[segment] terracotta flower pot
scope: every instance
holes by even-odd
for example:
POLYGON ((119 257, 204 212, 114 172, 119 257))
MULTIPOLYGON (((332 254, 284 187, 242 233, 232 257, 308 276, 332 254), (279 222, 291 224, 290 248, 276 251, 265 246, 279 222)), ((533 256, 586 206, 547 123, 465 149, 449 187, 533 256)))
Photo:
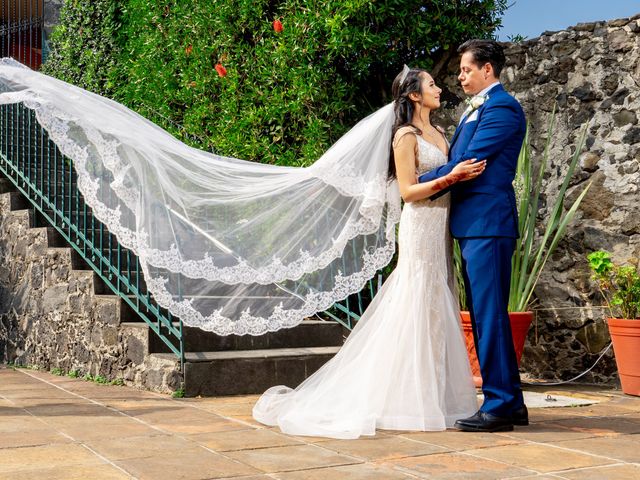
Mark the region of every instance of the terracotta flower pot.
POLYGON ((611 338, 612 338, 614 353, 623 392, 630 395, 640 396, 640 357, 637 352, 640 351, 640 320, 636 319, 628 319, 608 318, 607 321, 611 338))
MULTIPOLYGON (((521 359, 528 330, 533 320, 533 312, 529 311, 527 312, 510 312, 509 315, 516 358, 519 366, 521 359)), ((467 311, 461 311, 461 317, 462 325, 468 354, 475 385, 478 387, 482 386, 482 380, 478 361, 475 346, 471 324, 470 313, 467 311)))

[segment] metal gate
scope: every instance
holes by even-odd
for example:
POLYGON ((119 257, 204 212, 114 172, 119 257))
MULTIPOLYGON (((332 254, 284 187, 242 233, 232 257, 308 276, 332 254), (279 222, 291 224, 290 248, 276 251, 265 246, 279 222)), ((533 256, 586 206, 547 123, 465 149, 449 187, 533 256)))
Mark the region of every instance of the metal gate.
POLYGON ((0 57, 10 56, 33 69, 40 68, 43 58, 44 0, 0 0, 0 57))

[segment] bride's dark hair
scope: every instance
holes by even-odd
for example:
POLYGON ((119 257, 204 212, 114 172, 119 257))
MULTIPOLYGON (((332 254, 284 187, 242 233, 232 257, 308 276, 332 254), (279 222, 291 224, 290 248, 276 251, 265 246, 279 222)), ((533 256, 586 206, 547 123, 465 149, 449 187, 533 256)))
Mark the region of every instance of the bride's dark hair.
POLYGON ((416 126, 411 123, 414 111, 414 105, 408 95, 414 92, 421 93, 421 81, 420 74, 427 71, 420 69, 415 69, 411 68, 404 77, 404 70, 397 75, 392 84, 392 94, 394 101, 394 108, 395 118, 392 130, 392 143, 390 151, 389 166, 388 174, 390 179, 396 178, 396 170, 394 153, 393 148, 393 140, 397 131, 404 126, 409 126, 415 129, 417 134, 421 136, 422 132, 416 126))

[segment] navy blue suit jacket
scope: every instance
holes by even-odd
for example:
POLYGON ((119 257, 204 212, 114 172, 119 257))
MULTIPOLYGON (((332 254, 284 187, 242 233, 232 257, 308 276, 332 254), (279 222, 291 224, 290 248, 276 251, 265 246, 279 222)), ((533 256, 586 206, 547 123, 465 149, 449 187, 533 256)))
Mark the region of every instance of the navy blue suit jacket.
MULTIPOLYGON (((491 89, 484 104, 462 121, 451 140, 448 163, 418 177, 421 183, 439 178, 451 172, 458 163, 473 158, 480 160, 487 159, 486 170, 477 179, 457 183, 450 187, 451 195, 450 228, 452 235, 456 238, 485 237, 518 237, 518 221, 515 195, 512 183, 515 176, 517 161, 524 137, 526 128, 524 113, 518 101, 506 92, 500 83, 491 89)), ((436 198, 447 191, 446 190, 431 198, 436 198)))

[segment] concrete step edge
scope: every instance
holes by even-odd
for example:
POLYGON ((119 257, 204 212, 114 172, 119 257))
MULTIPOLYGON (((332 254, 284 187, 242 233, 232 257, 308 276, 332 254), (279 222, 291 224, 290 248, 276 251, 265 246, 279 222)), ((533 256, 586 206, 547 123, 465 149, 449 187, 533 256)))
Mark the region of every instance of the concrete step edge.
MULTIPOLYGON (((213 352, 189 352, 185 353, 185 362, 189 363, 210 362, 225 360, 230 360, 273 359, 287 357, 301 357, 333 355, 339 351, 341 347, 337 346, 329 347, 310 347, 252 350, 221 351, 213 352)), ((152 353, 151 356, 164 359, 165 358, 174 357, 174 355, 169 353, 152 353)))

